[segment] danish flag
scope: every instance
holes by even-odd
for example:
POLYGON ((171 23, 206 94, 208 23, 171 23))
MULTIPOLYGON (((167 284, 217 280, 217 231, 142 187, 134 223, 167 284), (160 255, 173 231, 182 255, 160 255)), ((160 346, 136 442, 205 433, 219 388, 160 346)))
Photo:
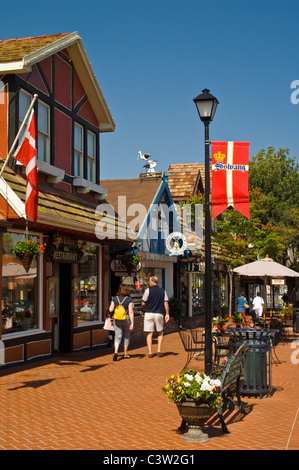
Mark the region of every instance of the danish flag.
POLYGON ((249 163, 249 142, 230 142, 212 142, 212 215, 213 219, 226 209, 228 206, 232 206, 246 217, 250 218, 248 185, 249 163))
POLYGON ((27 179, 26 188, 26 194, 25 211, 26 215, 35 221, 37 220, 38 196, 38 188, 37 165, 36 138, 36 131, 34 110, 32 110, 25 132, 19 145, 14 155, 15 158, 26 167, 26 175, 27 179))

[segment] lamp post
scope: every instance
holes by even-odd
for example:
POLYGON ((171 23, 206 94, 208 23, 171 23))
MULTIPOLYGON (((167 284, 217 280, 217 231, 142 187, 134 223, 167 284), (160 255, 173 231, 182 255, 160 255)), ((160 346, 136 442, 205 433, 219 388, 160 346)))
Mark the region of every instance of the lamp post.
POLYGON ((210 194, 210 161, 209 150, 210 146, 209 133, 209 124, 213 119, 218 104, 218 100, 214 96, 210 94, 208 89, 204 89, 200 95, 193 100, 197 108, 201 120, 204 124, 205 146, 205 286, 204 290, 205 296, 204 302, 205 310, 205 374, 210 375, 212 368, 212 290, 211 286, 212 282, 211 275, 212 268, 211 255, 211 217, 210 194))

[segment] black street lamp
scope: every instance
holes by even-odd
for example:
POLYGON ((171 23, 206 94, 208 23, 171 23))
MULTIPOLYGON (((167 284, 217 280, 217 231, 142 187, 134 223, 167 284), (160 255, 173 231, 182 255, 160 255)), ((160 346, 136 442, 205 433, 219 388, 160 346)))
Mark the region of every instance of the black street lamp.
POLYGON ((193 100, 196 105, 200 118, 204 124, 205 130, 205 290, 204 288, 205 296, 204 302, 205 304, 205 373, 210 376, 212 369, 212 287, 211 273, 212 269, 211 254, 211 216, 210 193, 210 161, 209 150, 210 146, 209 133, 209 124, 213 119, 218 104, 218 100, 214 96, 210 94, 208 89, 204 89, 201 95, 198 96, 193 100))

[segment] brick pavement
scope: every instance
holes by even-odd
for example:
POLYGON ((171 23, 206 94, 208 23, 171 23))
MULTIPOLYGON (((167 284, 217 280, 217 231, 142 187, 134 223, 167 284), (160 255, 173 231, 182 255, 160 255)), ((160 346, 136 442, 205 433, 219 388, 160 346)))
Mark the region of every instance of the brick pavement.
POLYGON ((219 420, 205 428, 211 439, 203 443, 185 443, 176 431, 180 421, 176 406, 168 401, 161 389, 169 375, 179 372, 185 363, 185 354, 177 332, 165 335, 163 347, 165 354, 163 358, 148 358, 144 341, 131 345, 131 358, 112 362, 112 348, 67 355, 57 355, 52 359, 26 366, 2 371, 0 379, 1 421, 0 432, 0 450, 131 450, 175 450, 179 451, 210 450, 291 450, 299 448, 299 363, 299 346, 291 342, 281 343, 275 348, 281 363, 272 367, 274 392, 271 397, 255 398, 245 398, 249 414, 242 415, 237 411, 229 412, 226 421, 231 433, 223 436, 219 420), (290 358, 293 353, 293 364, 290 358))

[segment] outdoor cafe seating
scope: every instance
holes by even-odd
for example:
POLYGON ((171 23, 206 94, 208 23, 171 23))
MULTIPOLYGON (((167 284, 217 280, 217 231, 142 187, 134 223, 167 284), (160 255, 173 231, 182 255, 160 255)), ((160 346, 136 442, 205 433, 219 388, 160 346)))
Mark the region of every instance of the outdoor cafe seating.
MULTIPOLYGON (((213 362, 216 364, 221 364, 223 359, 236 352, 241 344, 245 344, 250 349, 246 356, 244 366, 244 379, 240 391, 241 394, 250 395, 258 395, 261 397, 266 394, 270 394, 272 390, 272 363, 276 364, 280 363, 275 351, 275 346, 277 339, 278 330, 273 328, 265 328, 257 326, 252 327, 240 328, 233 324, 224 329, 213 332, 213 362)), ((205 333, 204 328, 193 328, 179 331, 180 336, 187 354, 186 362, 182 370, 187 368, 192 359, 204 359, 205 343, 205 333)), ((199 363, 198 367, 203 367, 203 363, 199 363)))

